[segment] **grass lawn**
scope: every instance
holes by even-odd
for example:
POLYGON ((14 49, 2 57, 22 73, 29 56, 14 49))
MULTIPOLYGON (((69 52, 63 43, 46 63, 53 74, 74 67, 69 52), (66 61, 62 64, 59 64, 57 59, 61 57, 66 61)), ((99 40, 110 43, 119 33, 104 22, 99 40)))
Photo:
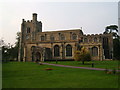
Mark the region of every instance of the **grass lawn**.
MULTIPOLYGON (((92 67, 92 63, 94 63, 94 68, 107 68, 107 69, 118 69, 118 67, 120 67, 120 66, 117 65, 120 65, 120 61, 117 61, 117 60, 116 61, 89 61, 89 62, 87 62, 85 61, 85 64, 83 65, 81 61, 58 61, 57 64, 61 64, 62 65, 80 66, 80 67, 92 67), (119 63, 119 64, 118 64, 119 63)), ((55 60, 54 62, 47 61, 47 63, 53 63, 53 64, 56 64, 55 60)))
POLYGON ((61 67, 45 65, 39 65, 35 63, 29 62, 9 62, 7 63, 3 63, 2 68, 3 69, 2 76, 2 84, 3 88, 118 88, 118 76, 116 75, 111 74, 107 74, 103 71, 98 71, 90 70, 70 68, 61 67), (45 68, 53 68, 53 70, 47 71, 46 72, 45 68))

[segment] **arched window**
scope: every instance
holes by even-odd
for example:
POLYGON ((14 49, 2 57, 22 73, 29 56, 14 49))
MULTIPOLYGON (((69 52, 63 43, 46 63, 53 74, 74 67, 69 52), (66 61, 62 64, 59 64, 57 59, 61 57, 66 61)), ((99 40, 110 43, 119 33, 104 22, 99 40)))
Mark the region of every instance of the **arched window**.
POLYGON ((45 37, 43 36, 41 36, 41 41, 45 41, 45 37))
POLYGON ((72 40, 76 40, 77 39, 77 35, 75 34, 76 33, 72 34, 72 40))
POLYGON ((95 42, 97 42, 97 38, 95 36, 94 41, 95 42))
POLYGON ((60 40, 65 40, 65 37, 62 33, 60 36, 60 40))
POLYGON ((87 43, 88 41, 88 39, 86 38, 84 38, 84 42, 87 43))
POLYGON ((54 41, 54 36, 52 34, 50 37, 51 42, 52 41, 54 41))
POLYGON ((30 33, 30 27, 27 27, 27 33, 30 33))
POLYGON ((68 44, 66 47, 66 56, 72 56, 72 46, 68 44))
POLYGON ((89 42, 91 43, 92 42, 92 38, 90 36, 89 38, 89 42))
POLYGON ((92 56, 98 56, 98 48, 96 47, 92 47, 92 56))
POLYGON ((60 56, 60 50, 58 45, 55 45, 54 48, 54 56, 56 57, 60 56))

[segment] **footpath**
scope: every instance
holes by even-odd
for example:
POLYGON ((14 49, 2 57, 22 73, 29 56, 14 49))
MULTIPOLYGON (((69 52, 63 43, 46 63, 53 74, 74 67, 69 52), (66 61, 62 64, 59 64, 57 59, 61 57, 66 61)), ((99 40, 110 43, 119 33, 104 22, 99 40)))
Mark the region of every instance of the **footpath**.
MULTIPOLYGON (((87 67, 82 67, 72 66, 66 65, 54 64, 47 63, 43 63, 41 64, 50 65, 62 67, 75 68, 85 69, 92 70, 105 71, 107 69, 100 68, 87 67)), ((120 70, 115 70, 118 72, 120 72, 120 70)), ((110 71, 112 71, 112 69, 108 69, 110 71)))

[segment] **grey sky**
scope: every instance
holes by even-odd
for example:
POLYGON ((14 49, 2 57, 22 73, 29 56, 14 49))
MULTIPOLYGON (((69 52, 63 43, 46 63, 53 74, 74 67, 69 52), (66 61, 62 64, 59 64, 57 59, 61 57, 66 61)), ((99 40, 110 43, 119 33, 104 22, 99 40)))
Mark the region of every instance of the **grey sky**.
POLYGON ((20 31, 20 26, 23 18, 26 20, 31 20, 32 18, 32 13, 37 13, 38 15, 38 20, 43 22, 43 31, 65 30, 70 29, 77 29, 82 27, 83 31, 85 34, 98 33, 103 33, 104 29, 107 25, 116 24, 118 24, 118 2, 42 2, 34 1, 36 2, 31 1, 27 2, 9 2, 5 1, 7 2, 1 2, 0 5, 0 21, 1 19, 0 26, 0 37, 3 37, 4 41, 8 43, 14 44, 15 42, 16 33, 19 31, 20 31), (2 31, 2 35, 1 33, 2 31))

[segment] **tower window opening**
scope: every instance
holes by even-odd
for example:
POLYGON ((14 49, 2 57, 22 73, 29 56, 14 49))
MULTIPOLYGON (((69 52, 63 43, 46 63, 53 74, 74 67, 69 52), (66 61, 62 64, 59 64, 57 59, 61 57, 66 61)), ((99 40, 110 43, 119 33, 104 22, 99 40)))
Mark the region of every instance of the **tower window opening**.
POLYGON ((27 33, 30 33, 30 27, 27 27, 27 33))

